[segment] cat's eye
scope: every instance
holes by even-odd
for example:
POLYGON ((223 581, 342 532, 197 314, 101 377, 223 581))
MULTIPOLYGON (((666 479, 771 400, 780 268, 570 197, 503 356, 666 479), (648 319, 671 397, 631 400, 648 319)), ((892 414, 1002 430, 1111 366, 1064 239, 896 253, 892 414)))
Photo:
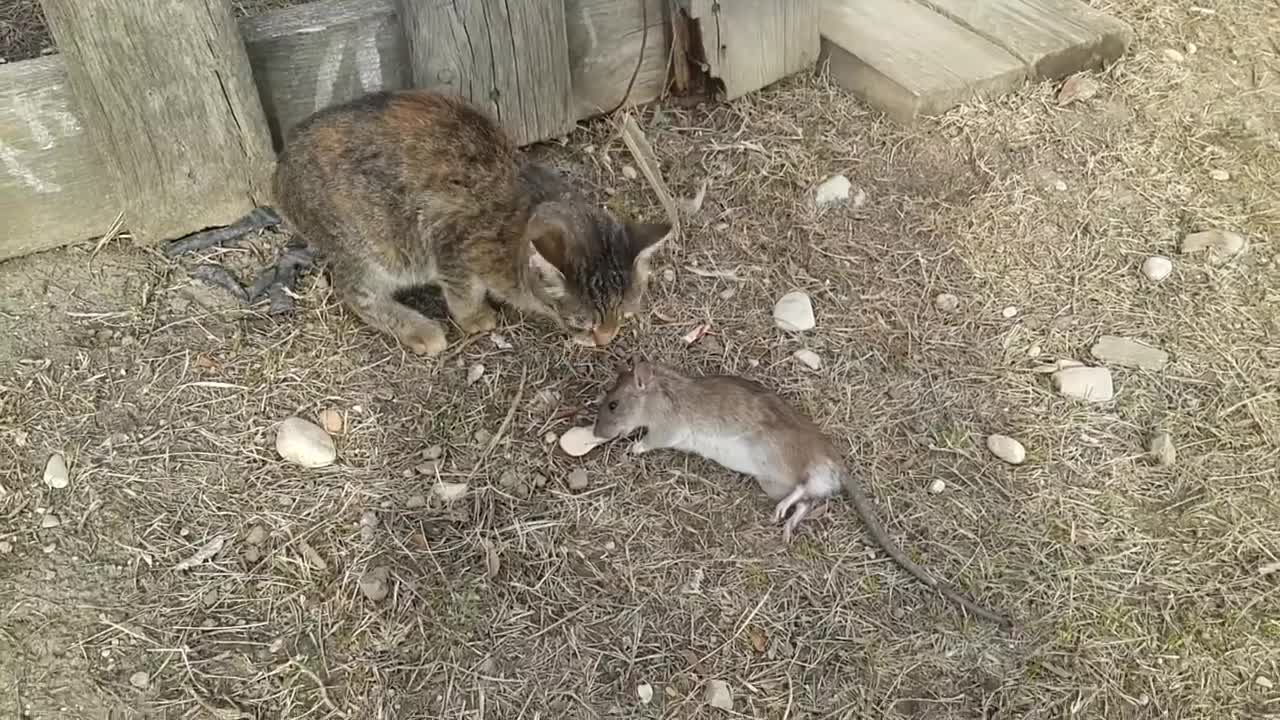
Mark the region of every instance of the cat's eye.
POLYGON ((616 411, 618 406, 618 401, 611 401, 608 405, 609 412, 616 411))

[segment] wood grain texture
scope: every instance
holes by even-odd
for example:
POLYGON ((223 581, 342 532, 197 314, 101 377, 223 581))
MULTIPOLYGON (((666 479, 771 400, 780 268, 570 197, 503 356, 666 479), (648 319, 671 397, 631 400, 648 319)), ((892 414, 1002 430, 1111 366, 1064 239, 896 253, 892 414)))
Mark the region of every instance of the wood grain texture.
POLYGON ((574 124, 564 0, 398 0, 397 6, 407 43, 413 86, 454 91, 487 111, 522 145, 566 133, 574 124))
POLYGON ((628 103, 642 104, 658 98, 665 89, 671 38, 667 0, 566 0, 565 5, 574 112, 577 119, 584 119, 609 111, 622 102, 633 73, 637 77, 627 99, 628 103))
POLYGON ((115 193, 90 140, 80 124, 62 58, 50 56, 0 66, 0 216, 5 230, 0 235, 0 260, 23 255, 106 232, 120 210, 115 193))
POLYGON ((231 223, 259 204, 269 203, 269 178, 274 158, 268 129, 238 27, 226 0, 42 0, 45 14, 63 60, 85 126, 116 185, 129 191, 122 194, 126 210, 125 226, 142 242, 178 237, 195 229, 231 223))
POLYGON ((315 111, 374 91, 402 89, 410 86, 408 50, 393 0, 340 0, 297 5, 240 20, 240 27, 263 106, 277 150, 292 127, 315 111))
POLYGON ((1025 84, 1028 73, 1025 64, 1010 53, 913 0, 822 0, 822 51, 833 80, 899 122, 911 123, 923 115, 936 115, 976 97, 991 97, 1007 93, 1025 84))
POLYGON ((1132 30, 1124 22, 1093 9, 1078 0, 948 0, 921 0, 924 4, 1014 55, 1027 64, 1033 79, 1057 79, 1088 69, 1097 69, 1113 62, 1125 53, 1132 39, 1132 30))
POLYGON ((698 23, 709 74, 723 82, 725 99, 732 99, 757 90, 800 71, 816 62, 820 47, 819 24, 819 0, 689 0, 690 17, 698 23))

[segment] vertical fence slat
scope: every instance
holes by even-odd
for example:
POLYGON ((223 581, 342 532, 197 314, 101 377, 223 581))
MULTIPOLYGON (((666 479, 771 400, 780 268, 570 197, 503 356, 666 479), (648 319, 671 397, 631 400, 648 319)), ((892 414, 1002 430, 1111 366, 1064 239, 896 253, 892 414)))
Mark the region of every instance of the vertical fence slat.
POLYGON ((126 209, 126 226, 143 242, 179 236, 200 228, 228 224, 269 199, 269 178, 274 157, 269 131, 240 33, 227 0, 41 0, 49 26, 65 63, 81 116, 126 209))

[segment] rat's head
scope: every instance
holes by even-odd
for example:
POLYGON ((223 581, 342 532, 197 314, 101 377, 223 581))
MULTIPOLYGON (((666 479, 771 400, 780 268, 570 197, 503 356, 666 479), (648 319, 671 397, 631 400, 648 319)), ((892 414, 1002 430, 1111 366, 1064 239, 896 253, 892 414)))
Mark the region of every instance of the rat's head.
POLYGON ((617 335, 625 319, 638 310, 649 279, 651 258, 672 230, 669 223, 633 223, 620 221, 608 212, 581 202, 552 201, 538 204, 526 228, 526 240, 530 245, 529 262, 531 292, 585 345, 605 346, 617 335))
POLYGON ((660 393, 658 377, 653 365, 643 360, 635 362, 630 370, 622 372, 613 386, 606 394, 599 407, 593 433, 598 437, 611 439, 627 435, 651 422, 650 413, 654 411, 654 404, 660 393))

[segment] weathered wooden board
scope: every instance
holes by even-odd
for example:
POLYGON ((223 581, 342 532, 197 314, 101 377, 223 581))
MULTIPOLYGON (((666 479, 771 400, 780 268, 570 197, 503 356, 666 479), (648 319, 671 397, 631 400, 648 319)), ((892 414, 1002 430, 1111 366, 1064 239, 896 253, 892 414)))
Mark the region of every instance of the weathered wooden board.
POLYGON ((269 131, 236 21, 226 0, 42 0, 45 15, 65 65, 84 125, 117 187, 129 189, 121 194, 126 210, 125 225, 138 240, 156 241, 235 221, 260 203, 269 203, 270 175, 274 160, 269 131))
POLYGON ((669 16, 666 10, 668 0, 566 0, 566 23, 575 118, 582 119, 607 112, 622 102, 634 74, 635 80, 626 102, 642 104, 659 98, 666 86, 670 47, 669 16))
POLYGON ((516 3, 505 0, 398 0, 397 6, 408 47, 414 87, 446 89, 464 96, 496 118, 512 135, 520 145, 566 133, 574 124, 564 0, 525 0, 516 3))
POLYGON ((0 65, 0 219, 0 260, 35 252, 106 232, 121 209, 116 199, 115 186, 107 176, 93 144, 81 126, 62 60, 58 55, 0 65))
POLYGON ((1007 93, 1025 84, 1028 73, 1024 63, 1009 52, 913 0, 822 0, 822 51, 834 80, 889 116, 903 123, 913 123, 919 116, 938 114, 975 97, 991 97, 1007 93))
POLYGON ((408 52, 393 0, 338 0, 297 5, 240 20, 240 26, 257 86, 277 150, 293 125, 317 110, 355 98, 369 92, 406 88, 410 85, 408 52))
POLYGON ((922 0, 931 8, 1011 53, 1028 65, 1033 77, 1040 79, 1058 79, 1086 69, 1096 69, 1113 62, 1125 53, 1132 39, 1132 31, 1126 23, 1074 0, 922 0))
POLYGON ((698 23, 708 74, 723 81, 725 99, 732 99, 757 90, 812 65, 819 57, 820 41, 818 20, 820 12, 818 0, 689 0, 689 16, 698 23))

